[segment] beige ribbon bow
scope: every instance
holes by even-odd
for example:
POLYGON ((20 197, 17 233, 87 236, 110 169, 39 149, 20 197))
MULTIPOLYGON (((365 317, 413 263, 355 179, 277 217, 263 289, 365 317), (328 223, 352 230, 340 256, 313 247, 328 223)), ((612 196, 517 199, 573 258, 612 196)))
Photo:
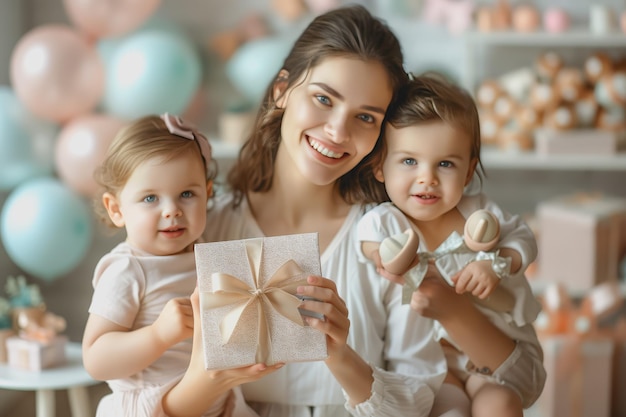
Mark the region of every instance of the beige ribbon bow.
POLYGON ((294 295, 298 286, 306 284, 306 278, 296 280, 292 279, 303 274, 302 270, 295 261, 291 259, 285 262, 266 282, 264 286, 259 286, 260 270, 263 244, 263 239, 249 239, 244 242, 254 284, 253 288, 238 278, 228 274, 218 272, 211 274, 213 292, 202 292, 200 296, 201 305, 203 309, 212 309, 231 305, 235 305, 224 317, 220 323, 220 333, 224 343, 228 343, 237 326, 244 311, 249 307, 256 306, 258 320, 257 324, 258 336, 258 341, 255 359, 256 363, 271 363, 271 336, 266 309, 268 305, 283 316, 301 326, 305 326, 298 309, 302 301, 294 295))

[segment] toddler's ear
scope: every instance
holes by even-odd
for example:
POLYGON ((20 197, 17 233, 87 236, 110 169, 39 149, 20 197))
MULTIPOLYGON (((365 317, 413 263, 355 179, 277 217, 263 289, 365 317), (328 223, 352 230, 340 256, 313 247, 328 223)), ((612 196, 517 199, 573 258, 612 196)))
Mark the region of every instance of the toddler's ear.
POLYGON ((102 202, 111 220, 115 226, 120 228, 125 226, 124 219, 120 209, 119 203, 117 199, 113 194, 107 192, 102 195, 102 202))
POLYGON ((384 183, 384 178, 383 171, 381 166, 379 166, 375 168, 373 173, 376 180, 382 183, 384 183))
POLYGON ((474 158, 470 163, 470 164, 466 178, 465 182, 465 186, 467 186, 472 180, 478 163, 478 159, 474 158))

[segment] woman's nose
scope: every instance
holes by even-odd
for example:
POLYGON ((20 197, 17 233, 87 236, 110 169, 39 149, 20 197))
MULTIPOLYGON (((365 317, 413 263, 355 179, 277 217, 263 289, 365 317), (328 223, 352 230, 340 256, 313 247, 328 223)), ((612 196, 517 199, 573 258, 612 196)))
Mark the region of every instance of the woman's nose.
POLYGON ((330 117, 325 125, 325 133, 335 142, 340 142, 345 141, 349 134, 349 132, 347 116, 341 113, 335 113, 330 117))

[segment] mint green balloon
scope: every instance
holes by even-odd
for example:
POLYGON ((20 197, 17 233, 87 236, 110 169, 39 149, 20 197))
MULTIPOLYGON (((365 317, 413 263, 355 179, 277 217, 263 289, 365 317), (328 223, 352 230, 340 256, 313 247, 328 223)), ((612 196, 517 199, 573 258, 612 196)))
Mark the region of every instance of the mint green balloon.
POLYGON ((9 191, 24 182, 33 178, 45 176, 52 176, 54 171, 53 155, 55 141, 59 130, 56 124, 42 120, 32 114, 18 99, 11 88, 7 86, 0 85, 0 191, 9 191))
POLYGON ((0 215, 0 233, 4 247, 11 260, 27 273, 44 280, 51 281, 69 272, 79 264, 86 254, 92 239, 92 222, 88 205, 76 194, 58 180, 53 178, 36 178, 21 184, 10 193, 2 208, 0 215))
POLYGON ((253 103, 260 102, 270 82, 278 74, 289 51, 292 41, 290 37, 265 37, 245 43, 236 51, 226 64, 226 73, 228 78, 237 90, 253 103))
POLYGON ((194 45, 181 34, 170 31, 146 30, 140 31, 125 38, 104 53, 106 57, 106 85, 102 103, 105 111, 121 118, 132 119, 150 114, 160 114, 166 112, 182 114, 200 87, 202 78, 202 65, 200 57, 194 45))

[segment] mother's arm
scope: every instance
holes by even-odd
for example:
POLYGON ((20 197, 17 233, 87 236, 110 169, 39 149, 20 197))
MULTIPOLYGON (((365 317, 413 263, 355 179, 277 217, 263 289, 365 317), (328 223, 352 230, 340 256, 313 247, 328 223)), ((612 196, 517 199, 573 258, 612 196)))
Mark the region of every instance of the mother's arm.
POLYGON ((241 368, 218 371, 206 371, 203 356, 203 350, 200 321, 198 289, 191 295, 191 301, 194 317, 193 350, 188 368, 182 379, 163 396, 162 405, 164 413, 170 417, 190 417, 201 416, 215 404, 219 403, 224 394, 243 383, 255 381, 283 366, 282 364, 270 366, 259 364, 241 368))
POLYGON ((329 356, 325 363, 343 389, 350 412, 356 416, 378 417, 425 416, 429 414, 435 394, 445 375, 445 363, 439 344, 432 338, 432 321, 421 317, 406 306, 400 305, 401 287, 390 284, 379 287, 373 284, 373 292, 382 291, 384 300, 375 297, 367 301, 367 295, 361 293, 363 306, 358 306, 359 311, 353 311, 354 316, 366 322, 352 324, 358 328, 366 329, 354 340, 356 351, 347 344, 350 323, 345 302, 338 296, 334 281, 319 277, 309 277, 309 285, 299 289, 305 294, 325 302, 307 301, 303 308, 325 314, 326 321, 310 319, 309 324, 327 334, 329 356))
POLYGON ((425 316, 438 320, 459 347, 476 367, 478 371, 488 373, 500 383, 514 389, 520 396, 525 408, 533 404, 541 392, 546 378, 546 373, 543 364, 543 353, 531 323, 521 327, 511 328, 512 332, 518 336, 519 340, 506 334, 492 323, 471 301, 468 295, 459 295, 440 278, 435 268, 430 268, 429 275, 413 295, 411 302, 411 307, 425 316))

